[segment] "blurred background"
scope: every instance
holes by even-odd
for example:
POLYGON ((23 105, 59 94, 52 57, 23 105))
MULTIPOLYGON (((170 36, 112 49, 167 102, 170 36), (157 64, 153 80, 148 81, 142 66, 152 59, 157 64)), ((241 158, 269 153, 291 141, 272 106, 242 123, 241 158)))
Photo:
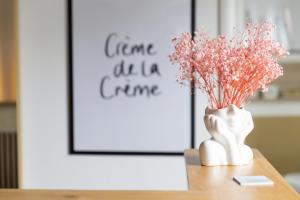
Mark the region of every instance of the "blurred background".
MULTIPOLYGON (((107 189, 186 189, 184 161, 182 157, 128 156, 76 156, 68 154, 67 87, 66 18, 66 0, 0 0, 0 188, 54 188, 107 189), (165 166, 171 164, 175 166, 172 170, 168 170, 165 166), (122 163, 122 168, 118 167, 122 163)), ((252 134, 247 138, 247 142, 251 147, 259 149, 262 153, 271 163, 289 182, 293 186, 300 192, 300 36, 300 0, 196 0, 196 27, 205 27, 213 36, 219 33, 230 34, 231 27, 242 28, 246 22, 268 20, 273 22, 277 27, 277 33, 273 36, 289 50, 290 55, 279 62, 284 68, 284 75, 272 84, 268 92, 256 94, 247 107, 253 114, 255 127, 252 134)), ((201 141, 209 137, 201 120, 207 99, 197 92, 196 97, 195 117, 196 137, 195 144, 197 148, 201 141)))

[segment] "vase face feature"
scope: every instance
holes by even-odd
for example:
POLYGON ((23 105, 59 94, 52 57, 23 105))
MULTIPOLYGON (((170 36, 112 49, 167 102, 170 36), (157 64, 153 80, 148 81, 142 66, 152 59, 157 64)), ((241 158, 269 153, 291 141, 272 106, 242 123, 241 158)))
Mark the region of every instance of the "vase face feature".
POLYGON ((249 134, 250 132, 253 128, 253 123, 251 113, 243 108, 238 108, 234 105, 233 105, 228 106, 228 107, 220 109, 212 109, 206 108, 205 112, 205 116, 213 115, 219 118, 219 122, 224 124, 225 127, 222 128, 227 128, 230 132, 237 136, 242 132, 247 132, 249 134), (246 126, 247 127, 247 131, 245 131, 246 126), (252 129, 248 132, 248 129, 252 129))
POLYGON ((220 109, 214 109, 206 108, 205 113, 204 119, 205 125, 208 131, 212 137, 208 140, 202 142, 199 149, 200 153, 200 160, 203 165, 213 166, 216 165, 240 165, 249 163, 253 159, 253 154, 251 150, 248 146, 244 144, 245 139, 250 133, 254 127, 252 117, 250 112, 242 108, 237 108, 234 104, 227 107, 220 109))

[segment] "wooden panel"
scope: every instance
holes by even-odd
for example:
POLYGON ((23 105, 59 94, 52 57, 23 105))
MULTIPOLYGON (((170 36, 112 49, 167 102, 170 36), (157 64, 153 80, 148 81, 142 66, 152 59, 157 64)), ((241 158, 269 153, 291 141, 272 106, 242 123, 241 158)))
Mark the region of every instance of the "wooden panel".
POLYGON ((16 188, 18 187, 17 182, 17 137, 16 132, 10 132, 12 133, 6 132, 0 132, 0 188, 16 188))
POLYGON ((211 167, 201 166, 199 160, 197 150, 186 150, 185 154, 187 173, 188 178, 189 190, 206 191, 212 194, 216 191, 222 195, 222 199, 270 199, 274 200, 283 199, 299 199, 299 196, 294 189, 290 187, 287 183, 266 159, 256 150, 254 150, 254 160, 249 165, 237 166, 223 166, 211 167), (233 181, 233 175, 265 175, 274 181, 274 186, 254 186, 242 187, 233 181))
POLYGON ((250 146, 259 149, 262 153, 278 171, 282 174, 293 172, 299 172, 300 170, 300 117, 255 117, 254 120, 255 127, 251 134, 247 137, 246 143, 250 146))

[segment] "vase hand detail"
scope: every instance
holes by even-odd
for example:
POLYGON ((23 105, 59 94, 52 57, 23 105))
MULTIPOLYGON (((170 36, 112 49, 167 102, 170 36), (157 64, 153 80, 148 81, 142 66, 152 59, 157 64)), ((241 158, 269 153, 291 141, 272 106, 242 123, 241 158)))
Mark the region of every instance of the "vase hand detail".
POLYGON ((221 144, 225 145, 227 144, 234 139, 234 135, 229 131, 226 125, 223 121, 223 120, 218 117, 219 116, 212 115, 208 114, 210 115, 205 115, 204 119, 205 125, 207 129, 211 135, 213 140, 217 141, 221 144))

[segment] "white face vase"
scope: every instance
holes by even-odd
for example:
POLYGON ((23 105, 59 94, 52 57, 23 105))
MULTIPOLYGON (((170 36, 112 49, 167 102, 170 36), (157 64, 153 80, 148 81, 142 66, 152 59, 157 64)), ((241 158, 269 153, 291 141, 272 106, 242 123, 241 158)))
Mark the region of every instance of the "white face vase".
POLYGON ((212 137, 209 139, 202 142, 199 148, 200 161, 204 165, 212 166, 221 165, 237 165, 248 164, 253 157, 252 151, 248 146, 244 144, 245 139, 252 130, 254 126, 252 118, 251 113, 247 111, 243 108, 239 108, 234 105, 229 106, 221 109, 214 109, 206 108, 205 112, 204 121, 206 127, 208 131, 212 137))

